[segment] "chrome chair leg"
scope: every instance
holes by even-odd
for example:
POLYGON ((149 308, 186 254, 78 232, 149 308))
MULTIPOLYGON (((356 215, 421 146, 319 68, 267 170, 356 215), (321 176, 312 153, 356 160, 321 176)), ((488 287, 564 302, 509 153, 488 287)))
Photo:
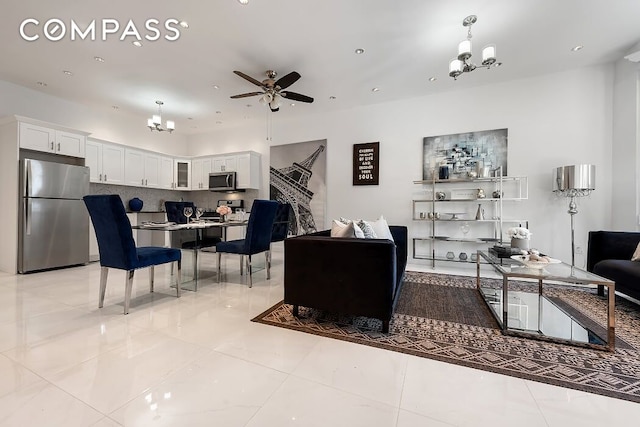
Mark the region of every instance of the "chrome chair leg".
POLYGON ((129 270, 127 274, 126 283, 125 294, 124 309, 124 313, 125 315, 129 313, 130 300, 132 288, 134 273, 135 270, 129 270))
POLYGON ((149 276, 149 280, 150 292, 153 293, 154 291, 154 266, 150 266, 149 276))
MULTIPOLYGON (((181 295, 181 260, 178 260, 177 263, 177 283, 176 287, 177 295, 178 299, 181 295)), ((173 263, 171 263, 171 264, 173 268, 173 263)))
POLYGON ((106 290, 106 285, 108 273, 108 267, 101 266, 100 281, 99 299, 99 303, 98 307, 101 308, 103 307, 106 290))
POLYGON ((199 250, 195 248, 194 253, 194 267, 193 271, 194 283, 195 285, 194 290, 197 291, 198 277, 198 254, 199 250))
POLYGON ((221 281, 221 254, 219 251, 217 254, 217 273, 218 283, 222 282, 221 281))
POLYGON ((248 280, 248 287, 251 288, 252 288, 252 278, 251 259, 251 255, 247 255, 246 258, 247 260, 246 265, 248 280))
POLYGON ((243 273, 243 263, 245 262, 244 255, 240 255, 240 274, 242 277, 243 273))
POLYGON ((270 251, 266 251, 265 253, 266 271, 266 277, 268 281, 270 278, 271 258, 271 253, 270 251))

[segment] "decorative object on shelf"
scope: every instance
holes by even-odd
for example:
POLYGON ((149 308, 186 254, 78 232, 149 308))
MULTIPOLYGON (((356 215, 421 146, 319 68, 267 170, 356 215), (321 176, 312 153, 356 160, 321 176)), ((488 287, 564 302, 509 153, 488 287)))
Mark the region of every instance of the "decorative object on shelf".
POLYGON ((496 129, 491 130, 425 137, 423 139, 423 180, 429 180, 435 178, 444 179, 440 176, 441 166, 447 166, 449 177, 445 179, 457 180, 476 179, 472 176, 475 172, 476 177, 485 178, 491 177, 493 171, 497 172, 499 167, 502 167, 501 171, 503 176, 507 176, 507 153, 508 129, 496 129))
POLYGON ((446 198, 446 193, 441 191, 439 191, 435 193, 437 201, 438 200, 445 200, 446 198))
POLYGON ((133 212, 140 212, 143 206, 143 201, 137 197, 131 198, 128 202, 129 209, 133 212))
POLYGON ((530 249, 529 248, 531 233, 528 229, 521 227, 512 227, 507 230, 508 235, 511 239, 511 247, 526 250, 530 249))
POLYGON ((459 216, 467 214, 464 212, 449 212, 445 214, 451 215, 450 221, 451 220, 460 220, 461 218, 459 216))
POLYGON ((581 165, 564 166, 553 169, 553 191, 558 195, 570 198, 569 209, 571 229, 571 245, 572 267, 575 267, 575 250, 574 227, 574 215, 578 213, 575 197, 582 197, 590 195, 595 188, 595 165, 587 164, 579 164, 581 165))
POLYGON ((478 175, 477 171, 475 171, 471 170, 473 171, 468 171, 467 174, 468 178, 473 179, 477 178, 478 176, 478 175))
POLYGON ((446 165, 441 165, 439 168, 439 176, 438 174, 439 179, 449 179, 449 167, 446 165))
POLYGON ((468 223, 466 222, 460 226, 461 233, 462 232, 464 237, 466 238, 466 236, 469 232, 470 231, 470 227, 468 223))
POLYGON ((477 253, 475 252, 473 253, 472 253, 470 258, 473 262, 477 261, 477 253))
POLYGON ((231 215, 232 209, 228 206, 224 205, 216 207, 216 211, 219 215, 220 213, 220 221, 222 222, 226 222, 227 220, 227 215, 231 215))
POLYGON ((477 191, 477 196, 475 196, 479 199, 483 199, 486 198, 486 193, 485 195, 484 189, 480 188, 477 191))
POLYGON ((147 125, 151 131, 158 131, 160 132, 167 131, 171 134, 175 129, 175 122, 170 120, 166 120, 166 127, 162 128, 162 113, 161 108, 163 104, 163 101, 159 100, 155 101, 158 106, 158 114, 154 114, 152 117, 147 120, 147 125))
POLYGON ((353 185, 379 185, 379 142, 372 142, 374 143, 353 144, 353 185))
POLYGON ((504 194, 504 192, 500 192, 499 190, 496 190, 492 192, 492 198, 501 198, 504 194))
POLYGON ((461 252, 459 255, 459 259, 462 261, 466 261, 468 257, 466 253, 465 252, 461 252))
POLYGON ((490 44, 484 47, 482 51, 482 65, 477 65, 469 61, 472 55, 471 30, 472 25, 477 22, 477 15, 470 15, 463 19, 462 23, 464 27, 468 27, 466 40, 459 43, 458 50, 458 54, 457 58, 452 60, 449 65, 449 76, 454 78, 455 81, 462 73, 474 71, 477 68, 488 68, 501 66, 502 62, 496 62, 496 48, 495 44, 490 44))
POLYGON ((447 259, 452 260, 455 258, 455 254, 451 251, 449 251, 448 253, 447 251, 446 257, 447 259))
MULTIPOLYGON (((426 213, 424 212, 420 212, 419 214, 419 218, 421 219, 425 219, 426 217, 426 213)), ((432 213, 428 213, 431 215, 432 215, 432 213)), ((430 217, 429 219, 431 219, 430 217)))
POLYGON ((432 220, 435 219, 440 219, 440 213, 438 212, 428 212, 427 217, 432 220))
POLYGON ((478 206, 475 218, 477 220, 483 220, 485 219, 484 214, 484 209, 481 204, 478 204, 478 206))

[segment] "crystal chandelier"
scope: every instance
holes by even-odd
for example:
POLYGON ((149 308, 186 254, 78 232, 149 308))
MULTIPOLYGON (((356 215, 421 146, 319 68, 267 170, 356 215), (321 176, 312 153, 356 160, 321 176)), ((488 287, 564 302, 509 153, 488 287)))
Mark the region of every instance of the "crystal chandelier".
POLYGON ((154 114, 152 117, 147 120, 147 125, 151 131, 158 131, 160 132, 167 131, 171 134, 175 129, 175 125, 174 121, 168 120, 166 122, 166 127, 162 128, 162 113, 161 109, 163 102, 157 99, 156 103, 158 106, 158 114, 154 114))
POLYGON ((457 59, 453 59, 449 65, 449 76, 454 78, 455 81, 463 72, 470 72, 478 68, 487 68, 496 67, 503 64, 500 62, 496 62, 496 48, 495 44, 490 44, 484 47, 482 51, 482 65, 476 65, 468 60, 472 57, 471 29, 472 25, 477 21, 477 15, 470 15, 465 18, 462 23, 464 27, 468 27, 467 39, 462 41, 458 47, 458 54, 457 59))

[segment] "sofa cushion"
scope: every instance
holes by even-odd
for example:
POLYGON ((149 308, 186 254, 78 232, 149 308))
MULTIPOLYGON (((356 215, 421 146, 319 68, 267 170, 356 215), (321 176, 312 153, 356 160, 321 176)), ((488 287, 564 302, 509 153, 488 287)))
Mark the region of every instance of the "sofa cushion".
POLYGON ((639 243, 631 259, 633 261, 640 261, 640 243, 639 243))
POLYGON ((343 217, 340 217, 338 221, 339 221, 344 224, 351 224, 353 225, 354 233, 356 238, 365 238, 365 235, 362 229, 356 221, 353 221, 343 217))
POLYGON ((362 220, 358 220, 356 223, 362 230, 364 234, 365 239, 374 239, 378 238, 377 234, 376 234, 374 229, 370 222, 362 220))
POLYGON ((379 239, 386 239, 394 241, 393 236, 389 228, 389 226, 385 218, 381 215, 378 220, 371 222, 370 223, 379 239))
POLYGON ((607 259, 599 262, 595 264, 593 271, 596 274, 614 281, 616 282, 616 290, 618 290, 618 284, 622 288, 626 288, 633 287, 640 288, 640 262, 636 262, 628 260, 623 260, 607 259))

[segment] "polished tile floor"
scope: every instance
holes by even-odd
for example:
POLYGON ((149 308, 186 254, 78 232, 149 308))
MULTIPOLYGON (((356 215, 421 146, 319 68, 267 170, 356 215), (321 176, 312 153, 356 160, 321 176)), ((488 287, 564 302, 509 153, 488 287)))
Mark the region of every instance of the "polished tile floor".
MULTIPOLYGON (((254 288, 248 289, 239 273, 237 257, 226 257, 224 282, 204 280, 197 293, 185 291, 179 300, 169 286, 170 270, 161 266, 156 272, 156 292, 149 295, 146 271, 136 272, 131 313, 123 316, 124 272, 111 270, 104 309, 97 309, 99 266, 95 263, 87 266, 26 275, 0 274, 0 426, 253 426, 336 426, 399 427, 432 426, 627 426, 640 424, 640 404, 618 400, 288 330, 253 323, 249 320, 283 298, 282 244, 275 251, 271 281, 266 281, 264 269, 254 273, 254 288)), ((202 269, 214 272, 214 254, 201 256, 202 269)))

